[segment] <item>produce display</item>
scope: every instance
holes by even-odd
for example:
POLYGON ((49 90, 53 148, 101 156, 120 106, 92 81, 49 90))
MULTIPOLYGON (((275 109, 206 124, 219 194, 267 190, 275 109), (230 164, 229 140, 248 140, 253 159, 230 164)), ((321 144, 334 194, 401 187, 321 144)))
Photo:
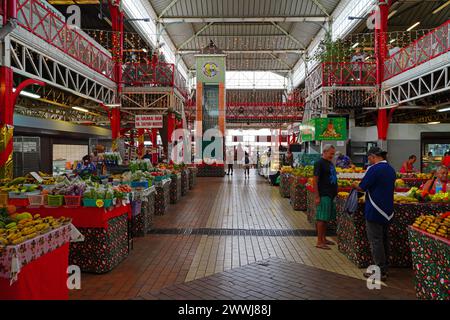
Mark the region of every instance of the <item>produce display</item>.
POLYGON ((413 224, 413 227, 415 227, 434 235, 448 239, 450 239, 450 211, 444 214, 439 216, 426 215, 418 217, 413 224))
POLYGON ((13 245, 17 245, 27 240, 29 240, 46 233, 61 226, 61 225, 71 223, 71 218, 61 217, 57 219, 50 217, 41 218, 40 214, 33 215, 29 213, 24 213, 16 214, 10 206, 9 210, 5 208, 0 208, 0 246, 13 245))
POLYGON ((336 171, 338 174, 343 173, 363 173, 365 172, 364 168, 360 167, 343 168, 337 167, 336 166, 336 171))

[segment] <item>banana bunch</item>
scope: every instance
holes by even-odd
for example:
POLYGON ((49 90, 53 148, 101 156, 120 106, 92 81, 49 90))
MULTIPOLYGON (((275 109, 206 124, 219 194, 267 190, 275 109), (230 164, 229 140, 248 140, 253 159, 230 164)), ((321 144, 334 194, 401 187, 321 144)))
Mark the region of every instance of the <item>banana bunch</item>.
POLYGON ((415 198, 402 195, 396 194, 394 196, 394 202, 397 203, 418 203, 419 201, 415 198))
POLYGON ((449 239, 450 239, 450 217, 442 218, 444 217, 437 217, 428 215, 426 216, 421 216, 416 219, 413 226, 420 229, 432 234, 449 239))
POLYGON ((349 196, 349 192, 338 192, 338 196, 342 198, 347 198, 349 196))
POLYGON ((70 223, 71 219, 70 218, 62 217, 56 219, 50 216, 49 217, 41 218, 39 214, 22 219, 17 222, 10 223, 3 228, 0 228, 0 246, 12 245, 16 245, 28 240, 32 239, 51 230, 59 227, 64 224, 70 223))

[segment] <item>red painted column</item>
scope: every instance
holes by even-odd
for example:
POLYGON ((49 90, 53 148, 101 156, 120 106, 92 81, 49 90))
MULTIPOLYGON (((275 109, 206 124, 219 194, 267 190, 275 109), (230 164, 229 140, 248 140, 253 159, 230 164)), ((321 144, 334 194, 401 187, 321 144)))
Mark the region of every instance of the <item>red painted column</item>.
MULTIPOLYGON (((376 77, 378 89, 380 90, 384 79, 384 63, 388 53, 386 41, 387 41, 388 20, 389 8, 389 0, 378 0, 378 11, 376 19, 375 28, 375 48, 376 64, 377 68, 376 73, 376 77)), ((378 139, 382 141, 386 141, 388 132, 389 124, 389 119, 388 115, 387 110, 381 108, 378 112, 377 125, 378 139)))
POLYGON ((117 106, 111 110, 110 120, 111 124, 112 138, 112 151, 115 152, 118 150, 118 142, 121 136, 121 127, 120 110, 117 106))
POLYGON ((158 162, 157 141, 158 129, 154 128, 152 130, 152 162, 153 164, 157 164, 158 162))
POLYGON ((145 138, 145 129, 138 129, 138 158, 141 159, 143 158, 144 154, 145 144, 144 146, 145 138))
POLYGON ((14 109, 13 94, 13 72, 11 68, 1 66, 0 69, 0 139, 0 178, 12 178, 13 174, 13 163, 12 159, 13 147, 13 113, 14 109))

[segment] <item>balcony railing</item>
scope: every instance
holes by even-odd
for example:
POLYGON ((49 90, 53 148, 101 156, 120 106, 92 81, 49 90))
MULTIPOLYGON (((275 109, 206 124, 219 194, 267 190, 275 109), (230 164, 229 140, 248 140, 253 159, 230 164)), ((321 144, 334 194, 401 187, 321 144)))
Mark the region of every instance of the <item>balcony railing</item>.
POLYGON ((308 96, 321 87, 344 86, 372 86, 376 84, 376 63, 352 62, 323 62, 307 77, 305 85, 308 96))
POLYGON ((106 53, 99 48, 87 37, 67 24, 62 17, 56 14, 56 12, 39 0, 17 0, 17 11, 18 23, 21 27, 62 51, 76 60, 84 64, 91 69, 114 81, 115 80, 114 69, 114 62, 110 55, 106 53))
POLYGON ((163 87, 173 87, 175 82, 174 79, 174 64, 164 63, 159 63, 155 64, 147 63, 149 64, 141 63, 127 63, 123 65, 123 84, 131 86, 140 86, 163 87))
POLYGON ((429 33, 418 39, 406 47, 397 52, 391 57, 385 61, 384 70, 384 79, 387 80, 399 74, 422 64, 427 61, 431 60, 445 53, 450 51, 450 19, 447 22, 433 30, 429 33))

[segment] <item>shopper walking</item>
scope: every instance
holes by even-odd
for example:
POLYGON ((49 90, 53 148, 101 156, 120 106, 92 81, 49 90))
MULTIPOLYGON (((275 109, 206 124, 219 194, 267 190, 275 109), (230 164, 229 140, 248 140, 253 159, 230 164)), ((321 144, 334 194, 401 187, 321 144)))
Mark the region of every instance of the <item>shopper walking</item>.
POLYGON ((233 148, 229 148, 227 153, 227 157, 226 159, 228 166, 227 175, 233 175, 233 171, 234 155, 234 150, 233 148))
MULTIPOLYGON (((393 211, 394 203, 393 198, 395 187, 396 173, 393 167, 385 160, 388 153, 377 147, 372 147, 367 154, 370 166, 368 168, 364 177, 359 185, 355 182, 354 187, 362 191, 366 192, 365 213, 367 235, 371 248, 372 256, 375 263, 380 269, 381 273, 381 280, 386 281, 388 274, 388 263, 389 253, 388 232, 389 224, 393 217, 393 211)), ((366 272, 363 276, 369 277, 374 274, 366 272)))
POLYGON ((244 161, 244 177, 249 177, 250 167, 250 160, 248 152, 245 152, 244 161))
POLYGON ((315 196, 315 203, 317 207, 316 219, 316 223, 318 238, 316 247, 321 249, 330 250, 329 245, 334 245, 334 242, 327 240, 326 235, 327 226, 328 222, 336 218, 336 211, 335 198, 337 194, 338 187, 336 170, 333 161, 336 151, 334 146, 330 145, 325 145, 323 149, 322 158, 314 164, 314 177, 313 181, 315 196))

